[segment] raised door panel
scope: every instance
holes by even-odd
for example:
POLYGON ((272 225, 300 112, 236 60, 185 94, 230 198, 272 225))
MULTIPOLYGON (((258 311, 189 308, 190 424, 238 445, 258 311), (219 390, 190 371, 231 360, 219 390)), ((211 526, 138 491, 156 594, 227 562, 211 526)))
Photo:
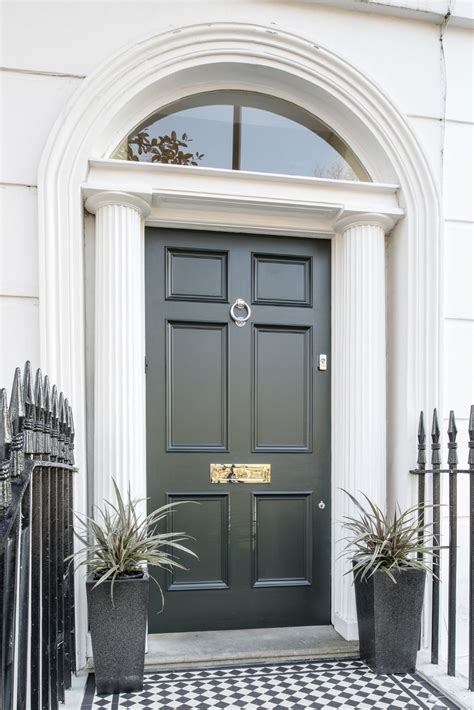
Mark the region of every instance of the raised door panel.
POLYGON ((312 408, 311 327, 275 326, 255 326, 253 336, 253 411, 254 451, 311 452, 312 408))
POLYGON ((195 249, 166 248, 166 300, 223 302, 227 301, 228 279, 228 257, 227 252, 195 249))
POLYGON ((254 533, 253 556, 254 587, 302 586, 311 585, 312 534, 311 513, 311 492, 285 493, 269 493, 253 494, 253 529, 254 533))
POLYGON ((195 539, 186 543, 198 556, 198 560, 178 550, 174 556, 177 561, 185 566, 185 571, 175 567, 168 577, 168 590, 221 589, 228 588, 229 537, 229 497, 227 493, 211 494, 190 493, 168 494, 168 503, 181 502, 185 503, 176 507, 170 517, 171 523, 168 528, 170 532, 185 530, 187 534, 195 539))
POLYGON ((167 364, 167 451, 227 451, 228 411, 228 329, 227 324, 176 321, 167 323, 167 364))
POLYGON ((311 306, 312 300, 312 265, 310 257, 299 257, 279 255, 252 254, 252 300, 254 304, 289 306, 311 306))

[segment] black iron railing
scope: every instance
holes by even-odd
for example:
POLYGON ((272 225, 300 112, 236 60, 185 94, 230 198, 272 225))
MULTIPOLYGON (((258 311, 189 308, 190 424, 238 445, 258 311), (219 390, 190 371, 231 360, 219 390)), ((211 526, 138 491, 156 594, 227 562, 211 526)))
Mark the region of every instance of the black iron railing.
MULTIPOLYGON (((420 516, 424 519, 424 506, 429 495, 433 505, 432 512, 432 528, 433 546, 441 545, 441 506, 446 505, 449 512, 448 557, 447 674, 451 676, 456 676, 456 651, 457 570, 458 542, 457 534, 458 524, 458 475, 469 475, 469 569, 465 571, 469 576, 469 617, 468 690, 474 690, 474 406, 472 404, 468 426, 469 440, 468 447, 467 468, 458 468, 457 437, 457 430, 454 412, 450 412, 448 429, 447 456, 447 468, 443 468, 440 450, 440 430, 436 408, 433 413, 431 436, 431 469, 426 469, 426 455, 425 432, 423 412, 420 412, 418 435, 418 449, 417 468, 409 472, 418 476, 418 497, 420 509, 420 516), (449 491, 447 501, 442 500, 441 491, 441 477, 447 475, 449 491), (427 477, 431 476, 431 491, 427 490, 427 477)), ((440 646, 439 621, 440 617, 440 551, 433 555, 433 573, 431 604, 431 664, 439 664, 440 646)))
POLYGON ((72 410, 67 401, 38 369, 33 384, 30 363, 26 363, 23 376, 17 367, 10 400, 5 389, 0 390, 0 595, 0 710, 54 710, 65 698, 65 690, 71 686, 71 675, 75 669, 74 583, 73 569, 63 562, 73 551, 72 513, 73 505, 74 433, 72 410))

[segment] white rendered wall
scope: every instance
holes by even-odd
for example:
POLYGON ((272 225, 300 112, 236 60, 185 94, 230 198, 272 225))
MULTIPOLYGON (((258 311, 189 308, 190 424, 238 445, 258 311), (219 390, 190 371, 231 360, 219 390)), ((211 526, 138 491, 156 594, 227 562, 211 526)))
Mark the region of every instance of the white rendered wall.
POLYGON ((0 215, 1 221, 0 250, 0 387, 11 387, 14 368, 23 360, 30 357, 38 363, 39 353, 38 308, 38 274, 36 189, 13 185, 0 185, 0 215))
MULTIPOLYGON (((407 117, 427 155, 443 195, 444 219, 444 289, 440 296, 444 308, 443 401, 438 403, 444 417, 452 407, 457 411, 461 456, 465 456, 464 442, 469 404, 474 401, 474 322, 473 111, 473 75, 472 32, 449 23, 440 42, 440 26, 434 22, 349 11, 312 2, 258 0, 226 2, 219 1, 173 0, 170 14, 170 0, 95 3, 75 2, 4 2, 1 9, 3 33, 0 63, 1 97, 0 193, 1 203, 0 252, 0 385, 9 384, 14 366, 28 358, 39 363, 36 182, 39 159, 51 129, 81 80, 116 50, 152 32, 174 24, 210 21, 262 22, 309 37, 349 59, 384 89, 407 117)), ((393 470, 389 488, 394 496, 408 487, 406 470, 393 470)), ((402 295, 404 283, 388 281, 389 305, 402 295)), ((463 610, 468 613, 464 599, 465 583, 460 577, 460 638, 464 634, 463 610)), ((460 522, 460 563, 464 559, 466 516, 460 522)), ((415 449, 415 432, 407 431, 407 441, 415 449)), ((403 334, 397 334, 403 356, 403 334)), ((394 258, 388 238, 389 261, 394 258)))
MULTIPOLYGON (((0 292, 3 333, 11 333, 16 319, 24 317, 33 327, 32 341, 24 346, 21 336, 12 343, 9 352, 0 359, 0 383, 9 382, 12 363, 20 362, 28 356, 34 361, 38 360, 37 317, 37 279, 26 276, 36 270, 37 240, 35 199, 38 163, 46 141, 55 121, 66 108, 68 100, 83 78, 120 47, 142 37, 144 33, 163 30, 163 17, 168 17, 169 0, 150 2, 94 2, 93 19, 89 2, 28 2, 8 0, 1 5, 2 35, 0 63, 2 109, 0 183, 4 195, 0 242, 0 292), (11 257, 18 249, 21 253, 21 267, 11 268, 11 257), (18 289, 29 298, 18 301, 18 289)), ((210 21, 265 22, 313 38, 354 62, 388 92, 407 115, 429 117, 413 120, 419 127, 433 164, 437 164, 440 153, 439 116, 440 99, 439 52, 439 28, 434 24, 372 14, 346 11, 312 3, 276 2, 261 0, 225 2, 218 1, 174 0, 173 5, 174 24, 210 21), (402 37, 404 52, 399 52, 402 37)))
MULTIPOLYGON (((143 34, 164 30, 163 17, 169 18, 169 1, 141 2, 95 2, 93 16, 89 2, 28 2, 8 0, 1 5, 2 35, 0 67, 2 110, 0 183, 4 197, 0 242, 0 286, 2 333, 11 334, 14 322, 23 317, 34 326, 30 341, 25 347, 21 335, 12 341, 8 352, 0 361, 0 383, 9 381, 12 363, 20 362, 28 356, 34 361, 38 359, 37 318, 37 280, 26 275, 35 271, 37 239, 35 201, 38 163, 49 133, 83 78, 120 47, 141 38, 143 34), (21 265, 11 269, 11 254, 21 251, 21 265), (18 300, 18 290, 25 292, 28 299, 18 300)), ((315 3, 276 2, 261 0, 225 2, 220 1, 173 0, 174 24, 213 21, 260 22, 310 37, 352 61, 383 87, 412 122, 434 166, 440 165, 442 134, 440 120, 443 90, 440 71, 439 27, 435 24, 380 15, 346 11, 315 3)), ((455 67, 460 62, 467 66, 464 57, 470 34, 467 30, 456 30, 456 40, 451 42, 455 67)), ((453 200, 464 204, 468 187, 463 179, 461 195, 455 188, 453 200)), ((453 132, 447 128, 451 141, 456 143, 458 132, 467 129, 456 125, 453 132)), ((469 103, 460 90, 458 99, 452 99, 454 112, 460 102, 469 103)))
MULTIPOLYGON (((54 122, 78 84, 77 79, 1 70, 0 75, 0 331, 0 386, 10 387, 15 367, 30 359, 34 367, 40 365, 39 340, 38 286, 37 170, 41 154, 54 122)), ((9 26, 9 32, 17 37, 21 35, 21 26, 9 26)), ((5 67, 9 60, 3 51, 0 62, 5 67)))
MULTIPOLYGON (((474 151, 474 105, 473 96, 474 74, 474 53, 471 32, 448 27, 445 38, 447 90, 446 97, 443 186, 445 224, 444 233, 444 342, 443 431, 447 430, 449 410, 455 410, 458 429, 460 467, 465 468, 467 463, 467 428, 470 405, 474 403, 474 151)), ((459 476, 458 502, 460 515, 458 531, 459 546, 458 559, 458 606, 457 631, 459 654, 458 667, 461 672, 467 672, 468 634, 468 534, 469 507, 468 475, 459 476)), ((440 629, 446 629, 443 622, 440 629)))

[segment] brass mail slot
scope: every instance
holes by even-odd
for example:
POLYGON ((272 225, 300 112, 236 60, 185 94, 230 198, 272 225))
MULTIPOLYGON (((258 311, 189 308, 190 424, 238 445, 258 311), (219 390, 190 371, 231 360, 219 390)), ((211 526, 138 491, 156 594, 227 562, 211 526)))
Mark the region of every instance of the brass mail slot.
POLYGON ((262 484, 271 482, 271 464, 210 464, 210 483, 241 483, 262 484))

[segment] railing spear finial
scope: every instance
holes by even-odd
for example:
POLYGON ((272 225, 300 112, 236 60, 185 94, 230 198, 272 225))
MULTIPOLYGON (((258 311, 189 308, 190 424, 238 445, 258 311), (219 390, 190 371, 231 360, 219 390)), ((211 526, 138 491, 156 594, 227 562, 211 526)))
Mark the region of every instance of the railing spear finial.
POLYGON ((69 411, 70 433, 70 464, 73 465, 75 464, 74 449, 75 429, 74 424, 73 411, 71 406, 69 406, 69 411))
POLYGON ((439 437, 440 439, 440 430, 439 426, 437 412, 436 407, 433 411, 433 418, 431 435, 432 441, 431 447, 432 453, 431 458, 431 462, 433 466, 437 466, 441 465, 440 448, 439 437))
POLYGON ((59 409, 58 394, 56 385, 53 385, 51 397, 51 411, 52 409, 51 418, 51 456, 55 459, 57 459, 59 455, 59 409))
POLYGON ((424 416, 423 411, 420 411, 418 433, 418 453, 417 464, 423 466, 426 464, 426 448, 425 439, 424 416))
POLYGON ((23 441, 24 436, 23 432, 25 415, 25 407, 23 387, 21 376, 21 371, 18 366, 15 371, 12 388, 9 410, 12 429, 11 459, 10 472, 11 478, 16 478, 20 476, 23 470, 24 464, 23 441))
POLYGON ((458 462, 457 447, 458 445, 456 441, 457 433, 457 429, 455 419, 454 411, 452 409, 449 416, 448 435, 448 458, 447 462, 450 467, 456 465, 458 462))
POLYGON ((46 375, 44 379, 44 453, 50 457, 51 451, 51 433, 52 419, 51 396, 51 389, 48 375, 46 375))
POLYGON ((25 364, 23 386, 25 408, 24 429, 24 453, 31 457, 35 452, 35 405, 33 397, 31 370, 31 364, 29 360, 25 364))
POLYGON ((11 424, 6 390, 4 388, 0 390, 0 510, 4 510, 9 506, 11 499, 10 460, 10 452, 12 439, 11 424))
POLYGON ((63 392, 60 392, 58 402, 58 424, 59 428, 58 439, 59 446, 58 451, 58 457, 60 461, 65 462, 67 459, 65 451, 65 416, 64 397, 63 392))
POLYGON ((70 463, 70 422, 69 403, 67 398, 65 398, 64 403, 64 432, 65 436, 64 445, 64 456, 67 463, 70 463))
POLYGON ((35 407, 36 418, 35 425, 35 453, 40 454, 44 454, 44 417, 45 413, 44 408, 44 399, 43 378, 41 370, 38 368, 36 372, 34 391, 35 407))

